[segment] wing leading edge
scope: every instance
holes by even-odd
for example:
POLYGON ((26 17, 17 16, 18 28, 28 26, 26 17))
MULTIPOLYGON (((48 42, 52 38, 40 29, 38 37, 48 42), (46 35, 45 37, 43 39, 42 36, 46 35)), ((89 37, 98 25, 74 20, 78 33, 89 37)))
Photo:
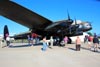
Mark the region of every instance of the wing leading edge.
POLYGON ((53 22, 43 17, 38 14, 36 14, 36 13, 21 6, 11 1, 2 1, 4 2, 0 2, 0 14, 3 15, 3 16, 8 18, 18 23, 27 27, 31 29, 37 29, 41 30, 44 29, 44 28, 52 23, 53 22))

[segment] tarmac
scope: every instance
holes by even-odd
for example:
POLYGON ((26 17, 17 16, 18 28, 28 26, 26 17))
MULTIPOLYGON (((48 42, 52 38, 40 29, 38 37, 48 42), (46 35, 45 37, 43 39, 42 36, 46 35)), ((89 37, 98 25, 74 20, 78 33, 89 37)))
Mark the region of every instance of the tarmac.
POLYGON ((80 51, 76 51, 75 48, 75 44, 69 44, 64 47, 53 46, 51 50, 51 48, 49 48, 45 51, 43 51, 41 50, 42 46, 43 45, 32 46, 28 45, 25 43, 12 43, 10 47, 6 47, 0 48, 0 67, 100 67, 100 48, 98 52, 93 52, 93 51, 88 49, 86 44, 82 44, 81 46, 82 46, 80 51))

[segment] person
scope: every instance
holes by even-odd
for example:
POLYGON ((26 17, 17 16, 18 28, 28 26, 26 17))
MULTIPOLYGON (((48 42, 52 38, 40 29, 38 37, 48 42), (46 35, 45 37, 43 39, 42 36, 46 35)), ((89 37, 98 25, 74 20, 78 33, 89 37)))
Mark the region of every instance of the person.
POLYGON ((59 46, 60 42, 60 40, 58 36, 57 35, 54 39, 54 44, 55 46, 59 46))
POLYGON ((10 46, 10 39, 9 35, 7 35, 6 40, 7 46, 10 46))
POLYGON ((81 43, 81 38, 80 40, 79 36, 77 36, 76 41, 76 51, 80 51, 81 43))
POLYGON ((67 43, 70 44, 72 43, 72 41, 70 37, 68 37, 68 39, 67 43))
POLYGON ((94 52, 98 51, 98 47, 99 41, 97 36, 95 34, 93 40, 94 52))
POLYGON ((63 47, 65 46, 65 43, 63 39, 60 43, 60 46, 63 47))
POLYGON ((37 36, 36 39, 36 43, 37 45, 40 41, 39 36, 37 36))
POLYGON ((86 34, 84 38, 84 43, 87 43, 88 41, 88 36, 86 34))
POLYGON ((0 37, 0 44, 2 48, 3 46, 3 41, 0 37))
POLYGON ((27 35, 28 43, 30 45, 31 38, 30 35, 27 35))
POLYGON ((93 39, 93 37, 92 36, 88 36, 88 47, 90 50, 92 45, 93 39))
POLYGON ((43 40, 43 46, 42 50, 45 51, 47 50, 47 44, 46 37, 44 37, 43 40))
POLYGON ((52 49, 53 43, 53 36, 51 36, 50 39, 50 46, 52 49))
POLYGON ((0 44, 2 48, 5 47, 5 40, 3 39, 0 40, 1 43, 0 44))
POLYGON ((34 45, 37 44, 37 37, 38 35, 37 34, 33 32, 31 35, 32 39, 34 45))
POLYGON ((67 44, 68 40, 67 35, 66 37, 65 35, 64 40, 65 46, 67 44))

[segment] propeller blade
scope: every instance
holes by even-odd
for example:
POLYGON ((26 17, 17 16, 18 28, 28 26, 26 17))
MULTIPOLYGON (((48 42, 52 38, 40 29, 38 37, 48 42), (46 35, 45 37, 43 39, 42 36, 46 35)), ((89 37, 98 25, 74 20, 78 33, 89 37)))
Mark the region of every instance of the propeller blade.
POLYGON ((68 10, 67 12, 68 16, 68 20, 70 20, 70 16, 68 10))
POLYGON ((75 25, 77 25, 77 22, 75 17, 75 25))
POLYGON ((73 21, 70 17, 69 12, 67 10, 68 17, 67 24, 69 24, 69 25, 73 23, 73 21))

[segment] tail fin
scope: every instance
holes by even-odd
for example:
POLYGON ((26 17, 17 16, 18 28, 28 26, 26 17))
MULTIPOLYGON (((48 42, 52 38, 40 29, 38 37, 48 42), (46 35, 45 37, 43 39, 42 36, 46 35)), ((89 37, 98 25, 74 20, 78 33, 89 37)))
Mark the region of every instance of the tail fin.
POLYGON ((6 24, 4 27, 4 38, 6 41, 6 38, 9 34, 8 26, 6 24))

